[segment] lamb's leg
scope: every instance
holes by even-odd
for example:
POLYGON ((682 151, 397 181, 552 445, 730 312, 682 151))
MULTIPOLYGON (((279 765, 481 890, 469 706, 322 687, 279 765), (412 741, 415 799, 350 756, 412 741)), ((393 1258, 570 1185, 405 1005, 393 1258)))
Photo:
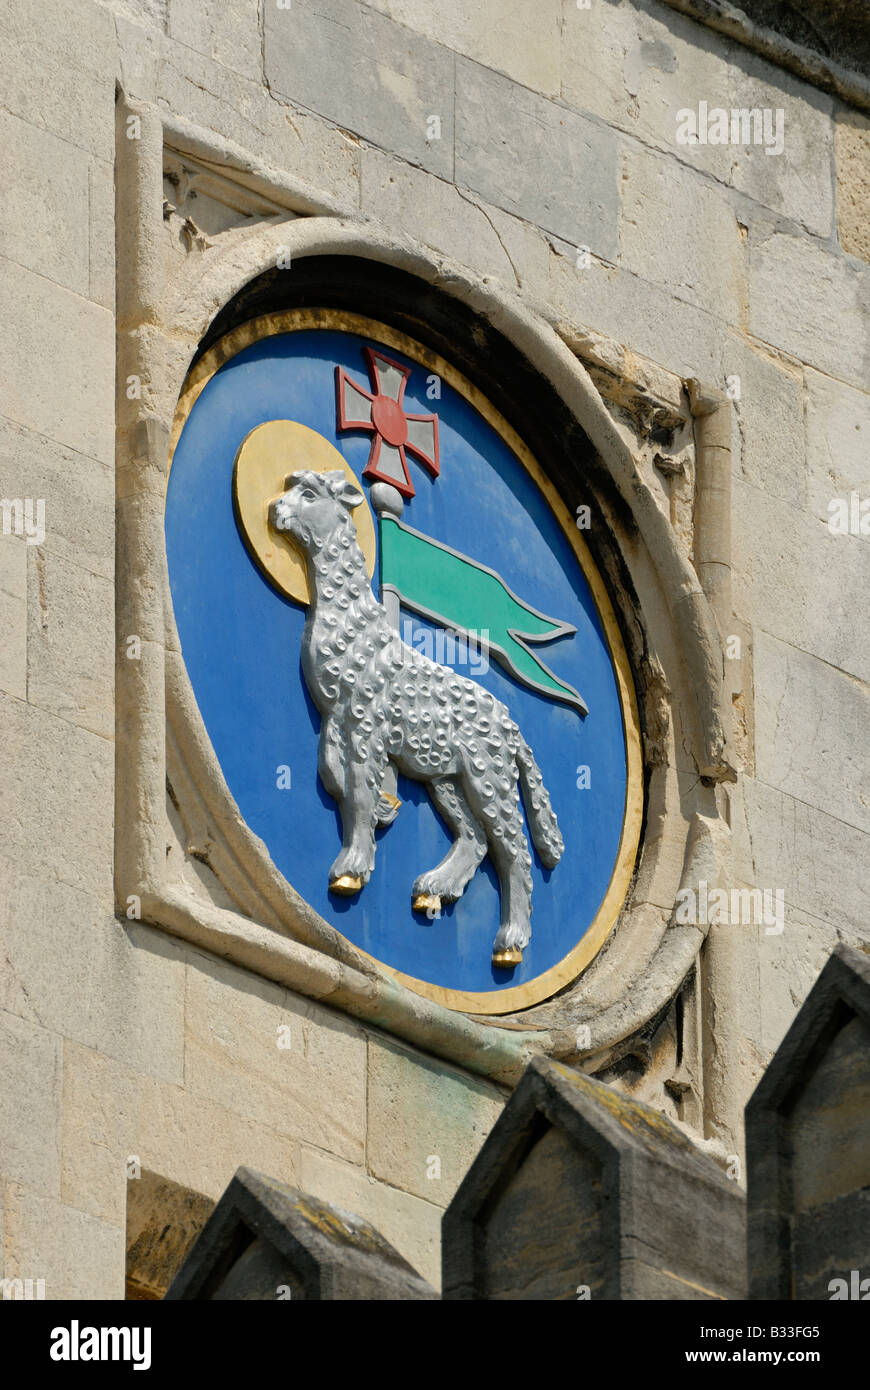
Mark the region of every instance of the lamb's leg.
POLYGON ((532 890, 531 860, 516 791, 516 772, 504 767, 492 767, 480 778, 466 771, 463 777, 463 787, 472 811, 485 828, 488 850, 499 879, 501 904, 500 927, 493 944, 492 961, 498 968, 509 968, 522 962, 522 952, 532 936, 530 923, 532 890))
POLYGON ((348 763, 345 773, 345 793, 340 800, 343 847, 329 871, 329 886, 331 891, 343 894, 356 894, 368 881, 374 868, 376 811, 383 774, 383 765, 368 758, 362 762, 353 759, 348 763))
POLYGON ((455 838, 447 854, 433 870, 422 874, 415 881, 412 892, 414 911, 427 911, 440 909, 441 900, 454 901, 461 896, 486 853, 486 837, 477 823, 459 786, 455 779, 448 777, 428 783, 428 790, 433 803, 455 838))
POLYGON ((334 718, 328 717, 323 720, 320 732, 318 748, 318 770, 321 781, 328 794, 340 803, 345 793, 345 752, 339 722, 334 718))

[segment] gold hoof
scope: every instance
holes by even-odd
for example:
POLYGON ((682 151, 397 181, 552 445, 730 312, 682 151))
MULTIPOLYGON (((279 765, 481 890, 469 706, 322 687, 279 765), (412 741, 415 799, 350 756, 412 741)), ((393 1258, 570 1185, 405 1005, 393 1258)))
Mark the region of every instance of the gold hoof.
POLYGON ((494 951, 492 957, 492 964, 497 967, 512 967, 521 963, 523 958, 521 949, 515 947, 511 947, 501 951, 494 951))
POLYGON ((412 904, 412 910, 416 912, 426 913, 429 911, 440 912, 441 908, 441 899, 439 895, 423 894, 419 894, 414 896, 412 904))
POLYGON ((329 891, 343 895, 352 895, 359 892, 363 886, 361 878, 357 876, 347 875, 342 875, 329 883, 329 891))

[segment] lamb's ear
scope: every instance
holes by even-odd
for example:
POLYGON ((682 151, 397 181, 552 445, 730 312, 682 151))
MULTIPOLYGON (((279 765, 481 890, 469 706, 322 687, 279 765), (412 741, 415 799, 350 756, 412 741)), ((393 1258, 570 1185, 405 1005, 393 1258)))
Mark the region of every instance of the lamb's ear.
POLYGON ((350 510, 354 509, 364 501, 364 496, 343 474, 341 480, 331 489, 337 500, 350 510))

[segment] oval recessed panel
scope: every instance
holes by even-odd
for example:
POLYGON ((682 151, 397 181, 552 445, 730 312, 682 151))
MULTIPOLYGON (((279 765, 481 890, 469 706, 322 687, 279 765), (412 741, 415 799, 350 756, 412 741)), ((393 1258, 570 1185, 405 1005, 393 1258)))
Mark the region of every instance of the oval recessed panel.
POLYGON ((632 681, 617 622, 578 528, 525 446, 479 392, 442 360, 389 327, 321 309, 274 316, 236 331, 199 364, 181 403, 166 499, 165 532, 174 614, 187 670, 202 718, 233 799, 287 881, 338 931, 412 988, 455 1009, 494 1013, 525 1007, 564 987, 592 959, 616 921, 633 870, 641 817, 640 749, 632 681), (305 631, 312 604, 300 576, 314 562, 318 628, 305 631), (342 854, 341 795, 345 796, 346 854, 342 854), (283 512, 269 511, 290 480, 283 512), (322 737, 328 769, 317 761, 322 737))

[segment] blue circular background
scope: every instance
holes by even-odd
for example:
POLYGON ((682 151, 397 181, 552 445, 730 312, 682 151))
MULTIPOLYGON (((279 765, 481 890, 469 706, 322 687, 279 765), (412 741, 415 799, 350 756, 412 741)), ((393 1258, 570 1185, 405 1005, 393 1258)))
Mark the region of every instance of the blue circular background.
MULTIPOLYGON (((529 982, 554 966, 577 945, 598 911, 616 863, 625 806, 626 756, 620 699, 606 638, 588 585, 570 544, 540 491, 502 438, 460 394, 442 380, 440 400, 426 399, 428 369, 371 339, 330 330, 304 330, 264 338, 229 360, 203 388, 184 426, 174 455, 166 497, 165 536, 175 619, 193 691, 229 788, 247 825, 264 841, 276 866, 300 894, 344 936, 383 963, 420 980, 459 991, 489 992, 529 982), (584 720, 575 709, 527 690, 493 660, 483 673, 475 653, 452 664, 503 700, 534 750, 567 846, 560 865, 547 872, 533 853, 532 939, 520 967, 495 971, 489 956, 499 921, 499 884, 487 857, 460 900, 431 922, 410 911, 413 879, 442 859, 450 840, 422 785, 399 778, 402 807, 393 825, 379 831, 374 875, 358 898, 337 898, 327 892, 327 872, 341 845, 339 812, 316 775, 319 717, 305 686, 299 658, 306 609, 278 595, 251 560, 234 518, 231 475, 237 450, 251 429, 274 418, 300 421, 333 442, 361 480, 371 447, 369 434, 337 434, 334 371, 337 363, 370 390, 362 348, 368 343, 412 368, 403 403, 408 411, 439 416, 441 474, 435 480, 408 455, 416 496, 403 510, 406 523, 495 570, 518 596, 550 617, 576 625, 577 633, 533 649, 559 678, 578 689, 590 711, 584 720), (580 765, 590 768, 590 788, 577 788, 580 765), (290 767, 290 789, 279 789, 278 768, 290 767)), ((403 609, 403 627, 429 655, 437 631, 403 609)))

